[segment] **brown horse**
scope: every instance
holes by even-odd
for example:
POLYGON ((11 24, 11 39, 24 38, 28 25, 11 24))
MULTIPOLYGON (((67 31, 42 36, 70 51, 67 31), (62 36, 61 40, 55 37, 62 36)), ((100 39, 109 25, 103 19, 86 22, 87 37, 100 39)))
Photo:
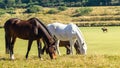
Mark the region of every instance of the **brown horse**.
MULTIPOLYGON (((69 55, 70 53, 70 45, 69 41, 60 41, 59 46, 61 47, 65 47, 66 49, 66 54, 69 55)), ((76 54, 81 54, 78 43, 78 41, 76 41, 74 45, 75 51, 76 49, 76 54)), ((42 52, 44 55, 45 48, 46 47, 43 47, 42 52)))
MULTIPOLYGON (((70 45, 69 41, 60 41, 59 47, 60 46, 65 46, 66 50, 66 54, 70 54, 70 45)), ((75 51, 76 49, 76 54, 81 54, 78 43, 78 41, 76 41, 74 45, 75 51)))
POLYGON ((55 40, 53 36, 52 38, 52 36, 46 27, 41 21, 36 18, 32 18, 28 20, 21 20, 17 18, 12 18, 8 20, 7 20, 5 24, 4 23, 5 35, 5 39, 6 49, 6 53, 9 54, 10 52, 10 58, 13 59, 14 59, 14 51, 13 51, 15 40, 16 42, 16 38, 20 38, 26 40, 28 40, 28 47, 26 55, 26 60, 28 57, 28 55, 31 48, 32 43, 35 39, 37 41, 38 51, 38 57, 41 58, 41 54, 40 56, 41 50, 41 44, 40 39, 42 38, 45 42, 47 45, 47 50, 51 59, 52 59, 56 58, 55 49, 55 40))

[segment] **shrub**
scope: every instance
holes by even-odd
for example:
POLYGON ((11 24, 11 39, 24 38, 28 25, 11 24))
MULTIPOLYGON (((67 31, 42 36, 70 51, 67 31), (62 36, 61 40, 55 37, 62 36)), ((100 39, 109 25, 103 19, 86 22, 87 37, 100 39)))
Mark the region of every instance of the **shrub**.
POLYGON ((68 8, 64 6, 60 6, 59 5, 58 10, 63 11, 67 9, 68 8))
POLYGON ((31 5, 33 6, 28 7, 26 11, 28 13, 36 13, 40 11, 43 11, 43 8, 41 6, 35 5, 31 5))
POLYGON ((22 8, 26 8, 27 6, 27 4, 23 3, 25 4, 17 4, 13 7, 22 8))
POLYGON ((4 9, 0 9, 0 16, 6 13, 4 9))
POLYGON ((8 8, 7 7, 6 12, 10 14, 15 14, 14 8, 12 7, 8 8))
POLYGON ((51 9, 46 13, 51 14, 55 14, 59 12, 59 11, 55 9, 51 9))
POLYGON ((79 16, 88 14, 93 10, 91 8, 83 7, 82 8, 76 9, 75 13, 77 13, 73 16, 79 16))

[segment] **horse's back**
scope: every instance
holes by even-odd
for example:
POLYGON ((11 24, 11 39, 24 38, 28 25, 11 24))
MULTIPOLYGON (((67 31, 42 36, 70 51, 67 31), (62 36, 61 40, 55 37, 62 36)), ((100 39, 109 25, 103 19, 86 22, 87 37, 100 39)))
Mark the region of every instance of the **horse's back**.
MULTIPOLYGON (((31 37, 34 36, 34 40, 36 37, 35 37, 35 30, 34 31, 33 24, 31 24, 31 22, 29 20, 21 20, 17 18, 12 18, 6 21, 4 25, 5 32, 8 35, 14 36, 22 39, 26 39, 26 40, 29 39, 31 37)), ((33 23, 34 23, 34 22, 33 23)), ((35 22, 36 23, 36 22, 35 22)))
POLYGON ((63 31, 64 27, 65 29, 67 25, 61 23, 55 22, 56 23, 49 24, 47 25, 48 29, 50 27, 54 27, 54 29, 62 29, 63 31))
POLYGON ((50 25, 49 23, 48 28, 52 34, 56 36, 58 40, 59 39, 64 41, 71 40, 69 39, 73 37, 73 31, 75 35, 75 33, 73 29, 74 28, 72 23, 68 24, 57 23, 53 23, 51 24, 50 25))
POLYGON ((66 25, 61 23, 51 23, 53 24, 48 24, 47 27, 52 34, 56 35, 57 34, 61 34, 62 32, 62 35, 65 31, 64 30, 66 27, 66 25))
POLYGON ((16 18, 12 18, 8 20, 7 20, 4 25, 4 28, 8 27, 13 24, 16 20, 19 20, 16 18))

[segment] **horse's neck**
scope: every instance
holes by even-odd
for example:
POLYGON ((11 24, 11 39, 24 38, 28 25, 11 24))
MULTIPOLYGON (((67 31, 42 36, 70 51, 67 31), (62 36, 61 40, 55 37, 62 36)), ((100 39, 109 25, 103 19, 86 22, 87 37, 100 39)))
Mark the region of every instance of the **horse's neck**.
POLYGON ((84 43, 84 37, 82 33, 77 26, 73 24, 73 26, 72 26, 76 33, 77 38, 79 42, 84 43))
POLYGON ((54 40, 52 36, 48 30, 43 23, 40 22, 40 27, 42 30, 44 34, 44 37, 43 37, 45 40, 46 42, 48 40, 49 43, 47 44, 51 43, 54 43, 54 40))
POLYGON ((35 24, 36 23, 35 25, 39 27, 40 29, 41 30, 42 30, 46 37, 49 38, 51 37, 51 35, 49 31, 45 25, 39 20, 36 18, 32 18, 28 20, 31 21, 33 24, 33 20, 35 24))

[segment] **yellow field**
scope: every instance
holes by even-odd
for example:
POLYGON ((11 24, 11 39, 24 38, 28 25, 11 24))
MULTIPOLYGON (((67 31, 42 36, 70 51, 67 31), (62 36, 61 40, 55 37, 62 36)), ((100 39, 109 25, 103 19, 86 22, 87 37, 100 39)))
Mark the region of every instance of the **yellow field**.
POLYGON ((46 24, 54 22, 71 23, 69 22, 78 23, 120 23, 120 6, 105 6, 101 7, 87 7, 89 8, 93 9, 91 10, 93 11, 88 14, 82 16, 74 17, 72 16, 76 14, 75 12, 77 8, 78 9, 82 7, 71 7, 64 11, 58 12, 60 13, 52 14, 47 14, 47 12, 51 9, 53 8, 47 8, 43 7, 44 9, 44 11, 43 12, 33 13, 28 14, 26 13, 22 13, 25 12, 26 9, 17 9, 13 10, 17 13, 15 14, 7 14, 7 13, 1 16, 0 17, 0 25, 2 26, 7 19, 16 17, 22 19, 26 19, 26 20, 32 17, 36 17, 40 19, 41 20, 46 24))

